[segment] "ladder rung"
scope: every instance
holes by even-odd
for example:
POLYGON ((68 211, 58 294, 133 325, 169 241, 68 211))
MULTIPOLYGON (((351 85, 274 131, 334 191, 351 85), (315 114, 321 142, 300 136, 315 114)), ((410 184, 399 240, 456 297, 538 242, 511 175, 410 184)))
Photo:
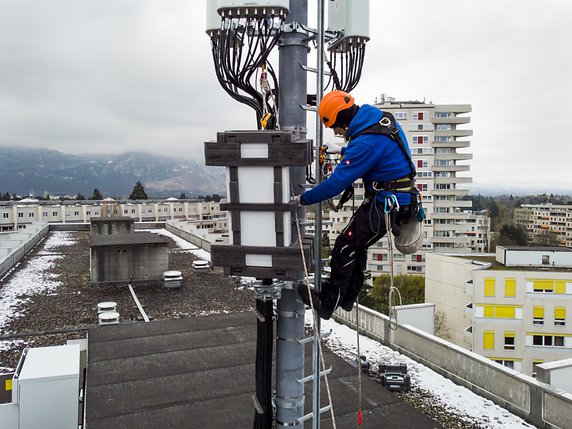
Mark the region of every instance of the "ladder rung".
MULTIPOLYGON (((313 379, 314 377, 313 373, 312 375, 310 375, 301 379, 297 380, 298 382, 298 383, 302 384, 307 382, 313 379)), ((320 372, 320 377, 322 377, 330 373, 331 373, 332 368, 331 367, 323 371, 320 372)))
MULTIPOLYGON (((301 423, 312 418, 313 418, 313 412, 311 412, 307 414, 296 420, 301 423)), ((321 414, 330 410, 332 406, 328 405, 319 409, 320 414, 321 414)))

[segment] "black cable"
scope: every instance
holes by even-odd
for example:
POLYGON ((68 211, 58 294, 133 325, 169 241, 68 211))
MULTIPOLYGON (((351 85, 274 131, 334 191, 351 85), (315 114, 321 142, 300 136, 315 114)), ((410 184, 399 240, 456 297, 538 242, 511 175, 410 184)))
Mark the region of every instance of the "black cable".
MULTIPOLYGON (((253 427, 255 429, 271 429, 273 421, 272 394, 272 369, 273 347, 273 300, 268 301, 256 300, 256 307, 259 318, 257 322, 257 336, 256 359, 255 369, 256 373, 256 396, 255 413, 253 427)), ((263 279, 262 284, 267 286, 272 285, 272 279, 263 279)))

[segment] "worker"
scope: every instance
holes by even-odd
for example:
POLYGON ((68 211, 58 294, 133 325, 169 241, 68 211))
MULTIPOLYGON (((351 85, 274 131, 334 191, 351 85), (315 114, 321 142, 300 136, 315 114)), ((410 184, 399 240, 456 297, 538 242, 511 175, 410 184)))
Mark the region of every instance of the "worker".
POLYGON ((414 178, 416 173, 403 131, 392 115, 370 105, 357 106, 351 95, 343 91, 335 90, 325 95, 318 107, 319 118, 327 128, 332 128, 335 134, 343 136, 348 143, 342 150, 341 160, 331 175, 322 183, 298 197, 300 205, 310 205, 332 198, 352 186, 355 181, 362 178, 365 190, 364 200, 336 240, 331 257, 331 277, 324 280, 319 293, 314 289, 309 294, 307 285, 298 285, 298 294, 307 306, 312 299, 314 308, 322 319, 329 319, 333 311, 340 305, 345 311, 351 311, 363 284, 367 260, 367 249, 386 234, 385 211, 391 209, 392 229, 394 235, 399 235, 399 224, 408 222, 416 216, 418 211, 418 201, 414 178))

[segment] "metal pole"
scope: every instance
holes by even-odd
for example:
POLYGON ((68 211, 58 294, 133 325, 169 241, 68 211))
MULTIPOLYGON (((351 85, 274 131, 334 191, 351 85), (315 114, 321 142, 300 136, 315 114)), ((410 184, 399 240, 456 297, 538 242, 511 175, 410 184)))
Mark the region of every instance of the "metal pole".
MULTIPOLYGON (((304 345, 300 342, 304 336, 304 304, 298 299, 294 281, 288 281, 277 304, 278 319, 277 324, 276 355, 276 428, 302 428, 303 424, 298 420, 304 413, 304 384, 298 381, 304 377, 304 345)), ((292 25, 292 31, 284 31, 279 46, 279 72, 280 92, 279 97, 281 129, 296 131, 300 138, 305 138, 307 133, 306 124, 306 112, 300 107, 307 103, 307 81, 306 72, 300 67, 307 64, 307 46, 306 35, 297 31, 296 23, 307 25, 307 0, 290 0, 290 10, 285 22, 292 25)), ((295 195, 301 192, 300 184, 305 182, 304 168, 290 168, 290 178, 295 195)), ((297 225, 292 225, 292 241, 297 240, 297 225)), ((299 209, 298 219, 304 219, 304 210, 299 209)), ((295 216, 291 221, 295 222, 295 216)))
MULTIPOLYGON (((317 45, 316 76, 316 106, 318 106, 323 96, 324 76, 323 72, 324 54, 324 0, 317 0, 317 32, 316 39, 317 45)), ((320 350, 319 346, 321 327, 321 321, 319 317, 316 317, 313 350, 313 373, 314 377, 313 384, 313 420, 312 427, 315 429, 320 429, 320 350)), ((315 267, 314 272, 315 286, 317 291, 321 291, 322 249, 322 203, 320 202, 315 207, 315 232, 314 241, 315 267)), ((316 180, 318 184, 322 181, 322 177, 320 165, 320 148, 323 143, 323 125, 316 114, 316 149, 315 162, 316 180)))

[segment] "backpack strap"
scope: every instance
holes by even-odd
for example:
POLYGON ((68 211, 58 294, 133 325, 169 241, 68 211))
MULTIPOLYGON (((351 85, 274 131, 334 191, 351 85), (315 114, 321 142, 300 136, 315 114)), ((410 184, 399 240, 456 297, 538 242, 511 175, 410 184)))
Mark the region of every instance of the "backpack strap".
MULTIPOLYGON (((363 130, 351 137, 351 141, 364 134, 381 134, 387 136, 397 143, 407 160, 411 170, 408 178, 413 181, 416 175, 416 170, 410 155, 409 154, 402 139, 394 117, 390 112, 382 112, 382 116, 379 122, 364 130, 363 130)), ((404 179, 402 178, 397 180, 404 179)))

